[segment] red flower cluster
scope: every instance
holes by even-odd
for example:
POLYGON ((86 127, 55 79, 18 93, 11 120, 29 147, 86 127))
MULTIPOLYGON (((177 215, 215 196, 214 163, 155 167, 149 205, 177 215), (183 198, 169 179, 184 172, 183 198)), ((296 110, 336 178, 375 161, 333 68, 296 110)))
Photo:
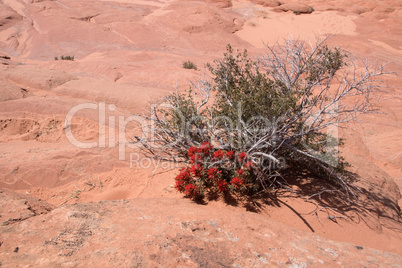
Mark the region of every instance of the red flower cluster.
POLYGON ((205 154, 203 155, 208 155, 211 149, 212 151, 213 147, 209 142, 203 142, 198 149, 198 152, 201 152, 205 154))
POLYGON ((203 155, 199 153, 197 153, 193 155, 190 158, 190 163, 193 164, 197 163, 201 163, 203 159, 203 155))
POLYGON ((253 165, 252 161, 247 161, 244 165, 245 168, 249 170, 251 170, 253 166, 253 165))
POLYGON ((238 160, 241 164, 247 157, 247 153, 243 152, 241 152, 238 156, 238 160))
POLYGON ((219 151, 215 151, 212 155, 214 159, 220 160, 224 158, 225 154, 225 152, 221 150, 217 150, 219 151))
POLYGON ((199 194, 199 190, 193 179, 191 175, 191 171, 189 168, 185 167, 183 168, 182 168, 180 173, 176 177, 176 183, 175 188, 180 192, 184 192, 186 196, 190 197, 191 199, 195 199, 199 194))
POLYGON ((234 158, 235 154, 235 153, 231 150, 227 152, 226 155, 228 159, 232 160, 234 158))
POLYGON ((216 167, 211 167, 208 171, 208 177, 211 181, 215 181, 214 180, 218 179, 218 178, 222 171, 220 170, 216 167))
POLYGON ((187 154, 190 159, 191 164, 198 163, 202 161, 204 156, 209 155, 209 153, 213 148, 213 146, 208 142, 203 142, 198 148, 193 146, 194 147, 190 147, 187 153, 187 154))
POLYGON ((230 191, 242 192, 247 190, 251 185, 250 180, 252 172, 253 162, 249 161, 247 153, 243 152, 225 151, 220 149, 215 151, 211 143, 207 142, 203 142, 199 147, 190 147, 187 153, 190 164, 188 167, 182 168, 180 172, 175 178, 176 182, 175 188, 180 192, 184 193, 188 197, 192 199, 196 199, 203 196, 205 190, 210 189, 222 193, 230 191))
POLYGON ((182 168, 180 173, 176 177, 176 183, 175 188, 179 191, 181 192, 184 191, 186 185, 192 180, 190 172, 190 169, 186 167, 182 168))
POLYGON ((226 192, 228 189, 228 183, 224 180, 219 180, 217 184, 218 193, 219 192, 226 192))
POLYGON ((188 154, 188 158, 189 156, 190 158, 195 155, 198 151, 196 147, 192 146, 194 147, 190 147, 187 154, 188 154))
POLYGON ((203 166, 203 165, 199 163, 195 163, 191 168, 191 173, 194 174, 192 175, 196 177, 200 177, 202 176, 203 166))
POLYGON ((241 179, 237 177, 234 177, 231 181, 232 186, 236 189, 240 188, 243 184, 245 182, 241 179))
POLYGON ((197 186, 195 184, 189 183, 191 184, 186 185, 184 192, 186 196, 190 197, 191 199, 195 199, 199 194, 199 190, 197 186))

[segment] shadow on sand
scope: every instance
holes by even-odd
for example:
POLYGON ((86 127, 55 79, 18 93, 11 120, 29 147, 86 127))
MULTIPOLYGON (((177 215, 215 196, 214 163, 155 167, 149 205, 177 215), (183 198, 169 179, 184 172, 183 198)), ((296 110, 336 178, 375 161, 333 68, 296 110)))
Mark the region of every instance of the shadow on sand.
POLYGON ((339 218, 358 223, 363 221, 367 226, 386 227, 397 232, 402 232, 402 223, 401 210, 398 205, 397 201, 393 200, 384 193, 382 189, 374 184, 368 182, 360 183, 363 179, 356 174, 348 174, 353 181, 354 187, 354 196, 343 191, 337 186, 331 182, 320 177, 306 170, 287 169, 282 172, 283 177, 286 178, 287 187, 255 194, 247 197, 234 195, 227 193, 222 196, 215 192, 209 192, 206 196, 206 201, 202 200, 197 201, 198 204, 206 204, 210 201, 217 200, 222 198, 227 205, 232 206, 243 206, 249 211, 257 213, 264 211, 267 206, 274 207, 286 207, 299 217, 310 230, 314 232, 313 228, 302 214, 284 200, 289 199, 301 199, 316 206, 316 210, 314 210, 309 214, 315 214, 319 220, 319 213, 323 211, 327 218, 337 223, 339 218))

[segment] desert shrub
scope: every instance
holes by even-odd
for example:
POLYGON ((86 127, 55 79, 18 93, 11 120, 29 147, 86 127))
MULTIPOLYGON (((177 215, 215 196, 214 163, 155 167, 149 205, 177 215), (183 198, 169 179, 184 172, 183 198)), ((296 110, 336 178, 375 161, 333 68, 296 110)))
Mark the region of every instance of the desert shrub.
POLYGON ((188 60, 184 62, 182 66, 183 68, 188 69, 192 69, 197 70, 197 68, 195 64, 196 63, 194 63, 191 61, 188 60))
POLYGON ((211 78, 204 78, 192 84, 187 92, 181 94, 177 92, 168 96, 158 105, 153 105, 151 115, 144 116, 148 125, 144 126, 142 137, 136 136, 137 142, 148 156, 169 161, 181 162, 186 165, 176 178, 176 189, 194 199, 201 198, 208 192, 226 192, 247 195, 286 185, 286 178, 282 177, 284 167, 295 167, 318 174, 316 178, 329 181, 349 196, 353 196, 353 186, 345 170, 347 163, 338 154, 338 147, 342 142, 330 130, 353 120, 360 114, 374 112, 378 109, 375 105, 380 89, 380 81, 376 78, 384 74, 383 65, 372 69, 367 65, 359 69, 349 58, 348 53, 338 48, 330 48, 324 40, 312 45, 304 41, 287 39, 285 43, 267 47, 267 54, 253 60, 247 55, 247 51, 235 52, 229 45, 223 58, 207 65, 211 74, 211 78))
MULTIPOLYGON (((61 55, 63 56, 60 56, 61 61, 62 60, 67 60, 74 61, 74 56, 67 56, 61 55)), ((55 61, 56 60, 60 59, 57 57, 55 57, 55 61)))

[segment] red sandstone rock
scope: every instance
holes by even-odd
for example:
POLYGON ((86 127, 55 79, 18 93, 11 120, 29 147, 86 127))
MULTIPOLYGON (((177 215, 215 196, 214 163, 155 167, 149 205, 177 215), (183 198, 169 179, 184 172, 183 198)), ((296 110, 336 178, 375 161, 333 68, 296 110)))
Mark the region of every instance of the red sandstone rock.
POLYGON ((284 4, 274 8, 274 11, 280 12, 284 12, 291 11, 295 13, 296 14, 309 14, 313 12, 314 10, 313 8, 305 4, 299 3, 290 3, 288 4, 284 4))
MULTIPOLYGON (((299 265, 388 266, 401 263, 400 214, 401 160, 401 76, 388 75, 388 87, 381 108, 386 114, 367 115, 361 118, 362 124, 353 124, 339 131, 346 143, 341 152, 353 166, 350 170, 360 175, 359 183, 367 193, 361 197, 360 215, 354 210, 346 214, 350 220, 341 218, 335 223, 322 211, 319 220, 311 212, 316 207, 297 196, 281 196, 280 201, 263 206, 259 213, 248 213, 242 203, 235 208, 219 200, 200 206, 183 199, 171 186, 177 169, 168 172, 156 169, 152 162, 146 170, 140 166, 148 161, 137 156, 131 168, 129 154, 136 150, 127 149, 124 162, 119 160, 118 141, 109 141, 109 135, 118 134, 118 126, 105 126, 106 137, 105 146, 88 149, 76 147, 67 140, 65 118, 71 108, 84 103, 98 104, 105 101, 106 120, 143 112, 149 102, 174 91, 187 89, 190 81, 204 75, 203 65, 220 57, 229 43, 235 48, 247 48, 251 55, 263 53, 262 42, 272 43, 287 37, 313 37, 317 32, 338 34, 329 40, 329 45, 345 48, 361 59, 390 63, 388 69, 401 73, 402 6, 399 1, 378 2, 373 0, 327 1, 306 0, 301 8, 312 7, 317 11, 308 16, 295 16, 291 13, 274 13, 270 7, 280 4, 276 1, 210 1, 83 1, 42 1, 2 0, 0 6, 0 187, 19 191, 18 195, 1 190, 0 212, 2 225, 0 232, 0 261, 4 267, 29 265, 54 267, 60 264, 84 266, 97 262, 100 266, 126 264, 145 266, 162 265, 212 266, 217 265, 294 266, 299 265), (199 71, 182 69, 182 63, 187 60, 195 61, 199 71), (75 57, 75 61, 53 60, 62 55, 75 57), (31 196, 40 197, 43 201, 32 201, 31 196), (134 199, 130 201, 104 201, 102 200, 134 199), (109 110, 109 104, 115 105, 116 110, 109 110)), ((76 114, 70 126, 75 137, 81 142, 99 142, 99 110, 85 109, 76 114)), ((126 126, 126 142, 139 131, 134 121, 126 126)), ((281 8, 295 7, 297 1, 285 1, 281 8)))

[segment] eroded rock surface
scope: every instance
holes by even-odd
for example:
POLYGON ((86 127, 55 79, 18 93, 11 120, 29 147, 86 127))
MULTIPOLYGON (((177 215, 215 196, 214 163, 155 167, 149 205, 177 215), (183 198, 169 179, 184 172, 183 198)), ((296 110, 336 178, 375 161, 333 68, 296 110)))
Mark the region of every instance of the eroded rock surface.
POLYGON ((3 266, 9 267, 37 266, 46 267, 64 266, 68 267, 85 266, 95 263, 100 266, 157 267, 175 266, 198 267, 301 267, 314 266, 349 267, 397 267, 401 265, 402 256, 347 243, 336 242, 282 225, 261 215, 249 212, 237 213, 230 212, 223 208, 219 211, 211 211, 206 207, 192 203, 187 200, 177 200, 166 198, 153 198, 115 201, 104 201, 93 203, 65 205, 43 215, 39 215, 11 225, 0 227, 0 256, 3 266))
POLYGON ((55 208, 55 206, 51 205, 46 202, 31 196, 22 194, 16 193, 12 191, 4 189, 0 189, 0 225, 4 226, 17 223, 38 215, 46 214, 55 208))

